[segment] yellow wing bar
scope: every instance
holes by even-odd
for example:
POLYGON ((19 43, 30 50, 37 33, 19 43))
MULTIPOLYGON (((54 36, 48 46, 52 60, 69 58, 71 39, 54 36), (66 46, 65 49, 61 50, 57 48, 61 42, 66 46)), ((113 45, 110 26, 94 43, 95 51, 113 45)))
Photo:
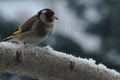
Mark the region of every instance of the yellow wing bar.
POLYGON ((18 31, 13 32, 13 35, 16 35, 22 33, 22 30, 20 29, 16 30, 18 31))

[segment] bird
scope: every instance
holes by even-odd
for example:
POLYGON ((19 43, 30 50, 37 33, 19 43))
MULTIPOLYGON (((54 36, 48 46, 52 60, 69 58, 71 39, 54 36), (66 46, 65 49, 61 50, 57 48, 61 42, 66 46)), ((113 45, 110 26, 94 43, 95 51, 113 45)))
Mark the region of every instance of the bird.
POLYGON ((19 43, 30 44, 36 44, 41 43, 47 39, 51 34, 53 32, 54 24, 55 20, 59 20, 58 19, 55 15, 55 13, 52 9, 46 8, 41 10, 36 14, 34 15, 30 18, 24 23, 20 26, 18 28, 12 35, 2 40, 5 41, 15 41, 19 43))

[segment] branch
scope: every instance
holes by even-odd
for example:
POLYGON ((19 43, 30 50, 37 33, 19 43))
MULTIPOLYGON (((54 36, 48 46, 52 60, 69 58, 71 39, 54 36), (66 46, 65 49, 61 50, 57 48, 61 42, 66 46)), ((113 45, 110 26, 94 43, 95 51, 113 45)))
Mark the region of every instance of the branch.
POLYGON ((24 76, 31 77, 37 79, 54 80, 120 80, 120 73, 117 72, 117 71, 106 68, 104 65, 100 64, 96 65, 94 60, 90 59, 83 59, 79 57, 78 58, 71 55, 66 54, 61 52, 58 52, 49 47, 49 46, 41 48, 39 47, 24 47, 24 46, 6 42, 1 42, 0 45, 0 72, 11 73, 24 76))

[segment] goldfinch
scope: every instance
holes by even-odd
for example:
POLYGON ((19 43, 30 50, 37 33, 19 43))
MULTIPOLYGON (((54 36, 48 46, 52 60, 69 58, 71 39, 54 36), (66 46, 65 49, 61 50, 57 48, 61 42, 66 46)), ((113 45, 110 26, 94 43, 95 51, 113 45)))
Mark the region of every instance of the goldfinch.
POLYGON ((54 11, 50 9, 46 9, 48 8, 44 9, 43 9, 37 13, 37 14, 33 16, 29 19, 14 32, 12 33, 14 34, 2 40, 5 41, 16 41, 18 42, 28 44, 26 43, 31 44, 37 44, 42 42, 48 38, 51 34, 53 30, 54 24, 54 20, 58 20, 58 19, 55 15, 54 11))

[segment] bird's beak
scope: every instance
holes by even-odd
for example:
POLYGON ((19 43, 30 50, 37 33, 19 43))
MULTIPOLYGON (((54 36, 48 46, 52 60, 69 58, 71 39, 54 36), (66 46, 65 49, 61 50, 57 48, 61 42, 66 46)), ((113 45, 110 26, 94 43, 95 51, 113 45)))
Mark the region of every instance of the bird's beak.
POLYGON ((59 20, 59 18, 55 16, 54 16, 56 20, 59 20))
POLYGON ((60 19, 55 16, 53 16, 52 19, 55 20, 55 19, 58 20, 60 19))

